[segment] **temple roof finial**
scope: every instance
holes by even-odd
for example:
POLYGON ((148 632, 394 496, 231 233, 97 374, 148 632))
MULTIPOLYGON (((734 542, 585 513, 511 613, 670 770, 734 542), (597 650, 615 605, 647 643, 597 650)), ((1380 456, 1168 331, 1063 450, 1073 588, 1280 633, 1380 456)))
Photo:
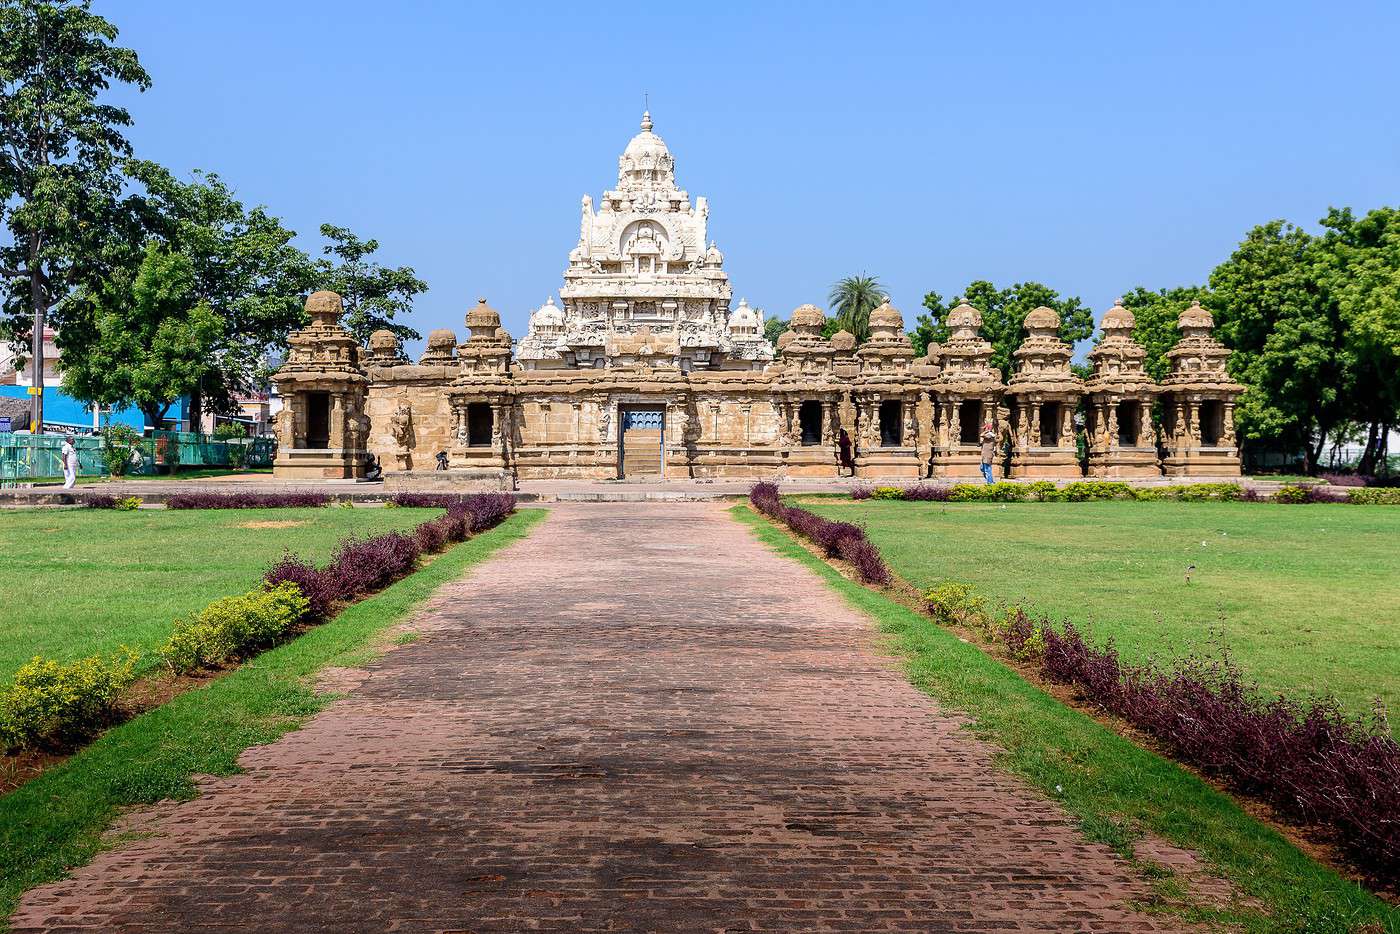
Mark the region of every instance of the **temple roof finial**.
POLYGON ((640 126, 641 130, 645 132, 652 132, 653 124, 650 115, 649 110, 644 110, 640 126))

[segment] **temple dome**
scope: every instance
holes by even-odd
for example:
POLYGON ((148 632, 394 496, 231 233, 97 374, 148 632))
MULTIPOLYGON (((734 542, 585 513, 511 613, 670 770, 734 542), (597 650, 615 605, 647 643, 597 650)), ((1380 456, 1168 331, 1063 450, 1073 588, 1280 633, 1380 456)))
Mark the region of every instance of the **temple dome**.
POLYGON ((826 317, 822 311, 815 305, 809 303, 802 305, 795 309, 791 317, 790 323, 792 327, 807 327, 819 329, 825 324, 826 317))
POLYGON ((398 340, 392 331, 381 329, 373 332, 369 339, 369 348, 377 355, 384 355, 391 356, 397 353, 398 347, 398 340))
POLYGON ((646 154, 657 156, 663 154, 670 155, 669 149, 664 141, 652 131, 653 124, 648 110, 644 112, 640 126, 641 131, 630 140, 624 151, 624 155, 636 159, 646 154))
POLYGON ((872 312, 869 321, 871 327, 881 327, 902 329, 904 324, 902 314, 890 302, 887 295, 882 304, 872 312))
POLYGON ((1179 317, 1178 328, 1201 328, 1208 329, 1213 328, 1213 319, 1211 313, 1201 305, 1199 300, 1194 300, 1190 306, 1182 311, 1179 317))
POLYGON ((547 298, 546 303, 533 312, 530 319, 530 325, 531 329, 543 327, 562 327, 564 322, 563 311, 554 303, 553 294, 547 298))
POLYGON ((831 346, 835 351, 844 353, 849 352, 854 350, 856 346, 856 338, 852 333, 843 329, 834 333, 830 339, 831 346))
POLYGON ((465 318, 465 324, 475 332, 481 328, 495 328, 500 326, 501 320, 499 313, 488 305, 485 297, 480 297, 477 305, 468 312, 465 318))
POLYGON ((1135 318, 1132 312, 1123 306, 1121 298, 1103 315, 1100 325, 1105 331, 1112 330, 1131 330, 1135 325, 1135 318))
POLYGON ((323 324, 336 324, 343 310, 341 297, 338 293, 327 290, 320 290, 312 293, 306 300, 304 307, 305 312, 312 317, 314 323, 323 324))
POLYGON ((982 324, 982 315, 975 307, 963 300, 949 313, 948 323, 951 328, 980 328, 982 324))
POLYGON ((1045 306, 1040 306, 1029 312, 1025 320, 1024 325, 1027 330, 1057 330, 1060 325, 1059 315, 1052 309, 1045 306))
MULTIPOLYGON (((433 329, 428 336, 426 344, 430 347, 454 347, 457 342, 456 334, 450 328, 433 329)), ((382 333, 389 333, 387 332, 376 332, 376 335, 382 333)))
POLYGON ((753 308, 748 305, 746 299, 741 298, 740 303, 730 315, 730 328, 735 329, 745 328, 756 329, 759 325, 759 315, 753 308))

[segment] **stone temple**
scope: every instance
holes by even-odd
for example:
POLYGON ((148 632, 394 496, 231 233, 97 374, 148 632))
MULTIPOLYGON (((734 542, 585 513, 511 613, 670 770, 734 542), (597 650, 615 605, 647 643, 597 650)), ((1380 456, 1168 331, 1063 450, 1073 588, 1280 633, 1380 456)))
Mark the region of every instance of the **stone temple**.
POLYGON ((990 421, 1009 456, 999 459, 1013 477, 1072 478, 1083 476, 1075 435, 1083 427, 1089 475, 1098 477, 1233 476, 1241 472, 1232 411, 1242 388, 1225 373, 1228 351, 1211 336, 1211 315, 1197 304, 1183 313, 1169 378, 1159 386, 1144 371, 1145 350, 1132 339, 1133 315, 1119 304, 1105 313, 1088 381, 1070 371, 1071 347, 1057 337, 1058 317, 1047 307, 1031 312, 1009 381, 989 364, 993 348, 979 333, 981 313, 964 303, 949 313, 950 338, 916 359, 900 313, 887 301, 872 313, 866 343, 841 330, 824 339, 825 314, 813 304, 800 305, 774 348, 765 338, 762 314, 741 301, 734 307, 723 255, 708 235, 709 205, 678 187, 672 154, 646 115, 619 159, 616 188, 581 200, 578 243, 569 255, 557 305, 552 296, 531 315, 528 332, 516 345, 484 298, 466 313, 467 340, 446 329, 433 331, 418 362, 407 360, 392 333, 380 331, 362 348, 338 325, 341 303, 335 293, 315 292, 306 303, 312 324, 291 336, 288 360, 274 377, 286 405, 278 420, 277 476, 293 478, 363 477, 372 455, 392 482, 469 480, 766 477, 974 478, 979 475, 981 427, 990 421), (1153 428, 1152 412, 1160 404, 1161 434, 1153 428))

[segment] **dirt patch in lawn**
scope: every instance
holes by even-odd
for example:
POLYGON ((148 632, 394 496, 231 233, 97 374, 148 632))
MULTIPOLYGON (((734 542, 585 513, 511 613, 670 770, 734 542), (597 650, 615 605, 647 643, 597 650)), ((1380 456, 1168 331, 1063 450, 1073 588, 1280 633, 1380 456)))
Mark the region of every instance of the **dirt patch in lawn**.
POLYGON ((242 528, 257 529, 280 529, 301 526, 307 524, 307 520, 261 520, 238 523, 238 527, 242 528))

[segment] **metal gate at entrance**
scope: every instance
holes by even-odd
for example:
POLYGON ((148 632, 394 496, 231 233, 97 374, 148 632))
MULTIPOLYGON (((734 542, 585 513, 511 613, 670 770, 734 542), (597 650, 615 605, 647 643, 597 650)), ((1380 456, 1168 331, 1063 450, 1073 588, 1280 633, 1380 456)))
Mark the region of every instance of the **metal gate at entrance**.
POLYGON ((650 476, 663 477, 664 427, 664 408, 624 408, 621 413, 621 451, 620 478, 633 479, 650 476))

